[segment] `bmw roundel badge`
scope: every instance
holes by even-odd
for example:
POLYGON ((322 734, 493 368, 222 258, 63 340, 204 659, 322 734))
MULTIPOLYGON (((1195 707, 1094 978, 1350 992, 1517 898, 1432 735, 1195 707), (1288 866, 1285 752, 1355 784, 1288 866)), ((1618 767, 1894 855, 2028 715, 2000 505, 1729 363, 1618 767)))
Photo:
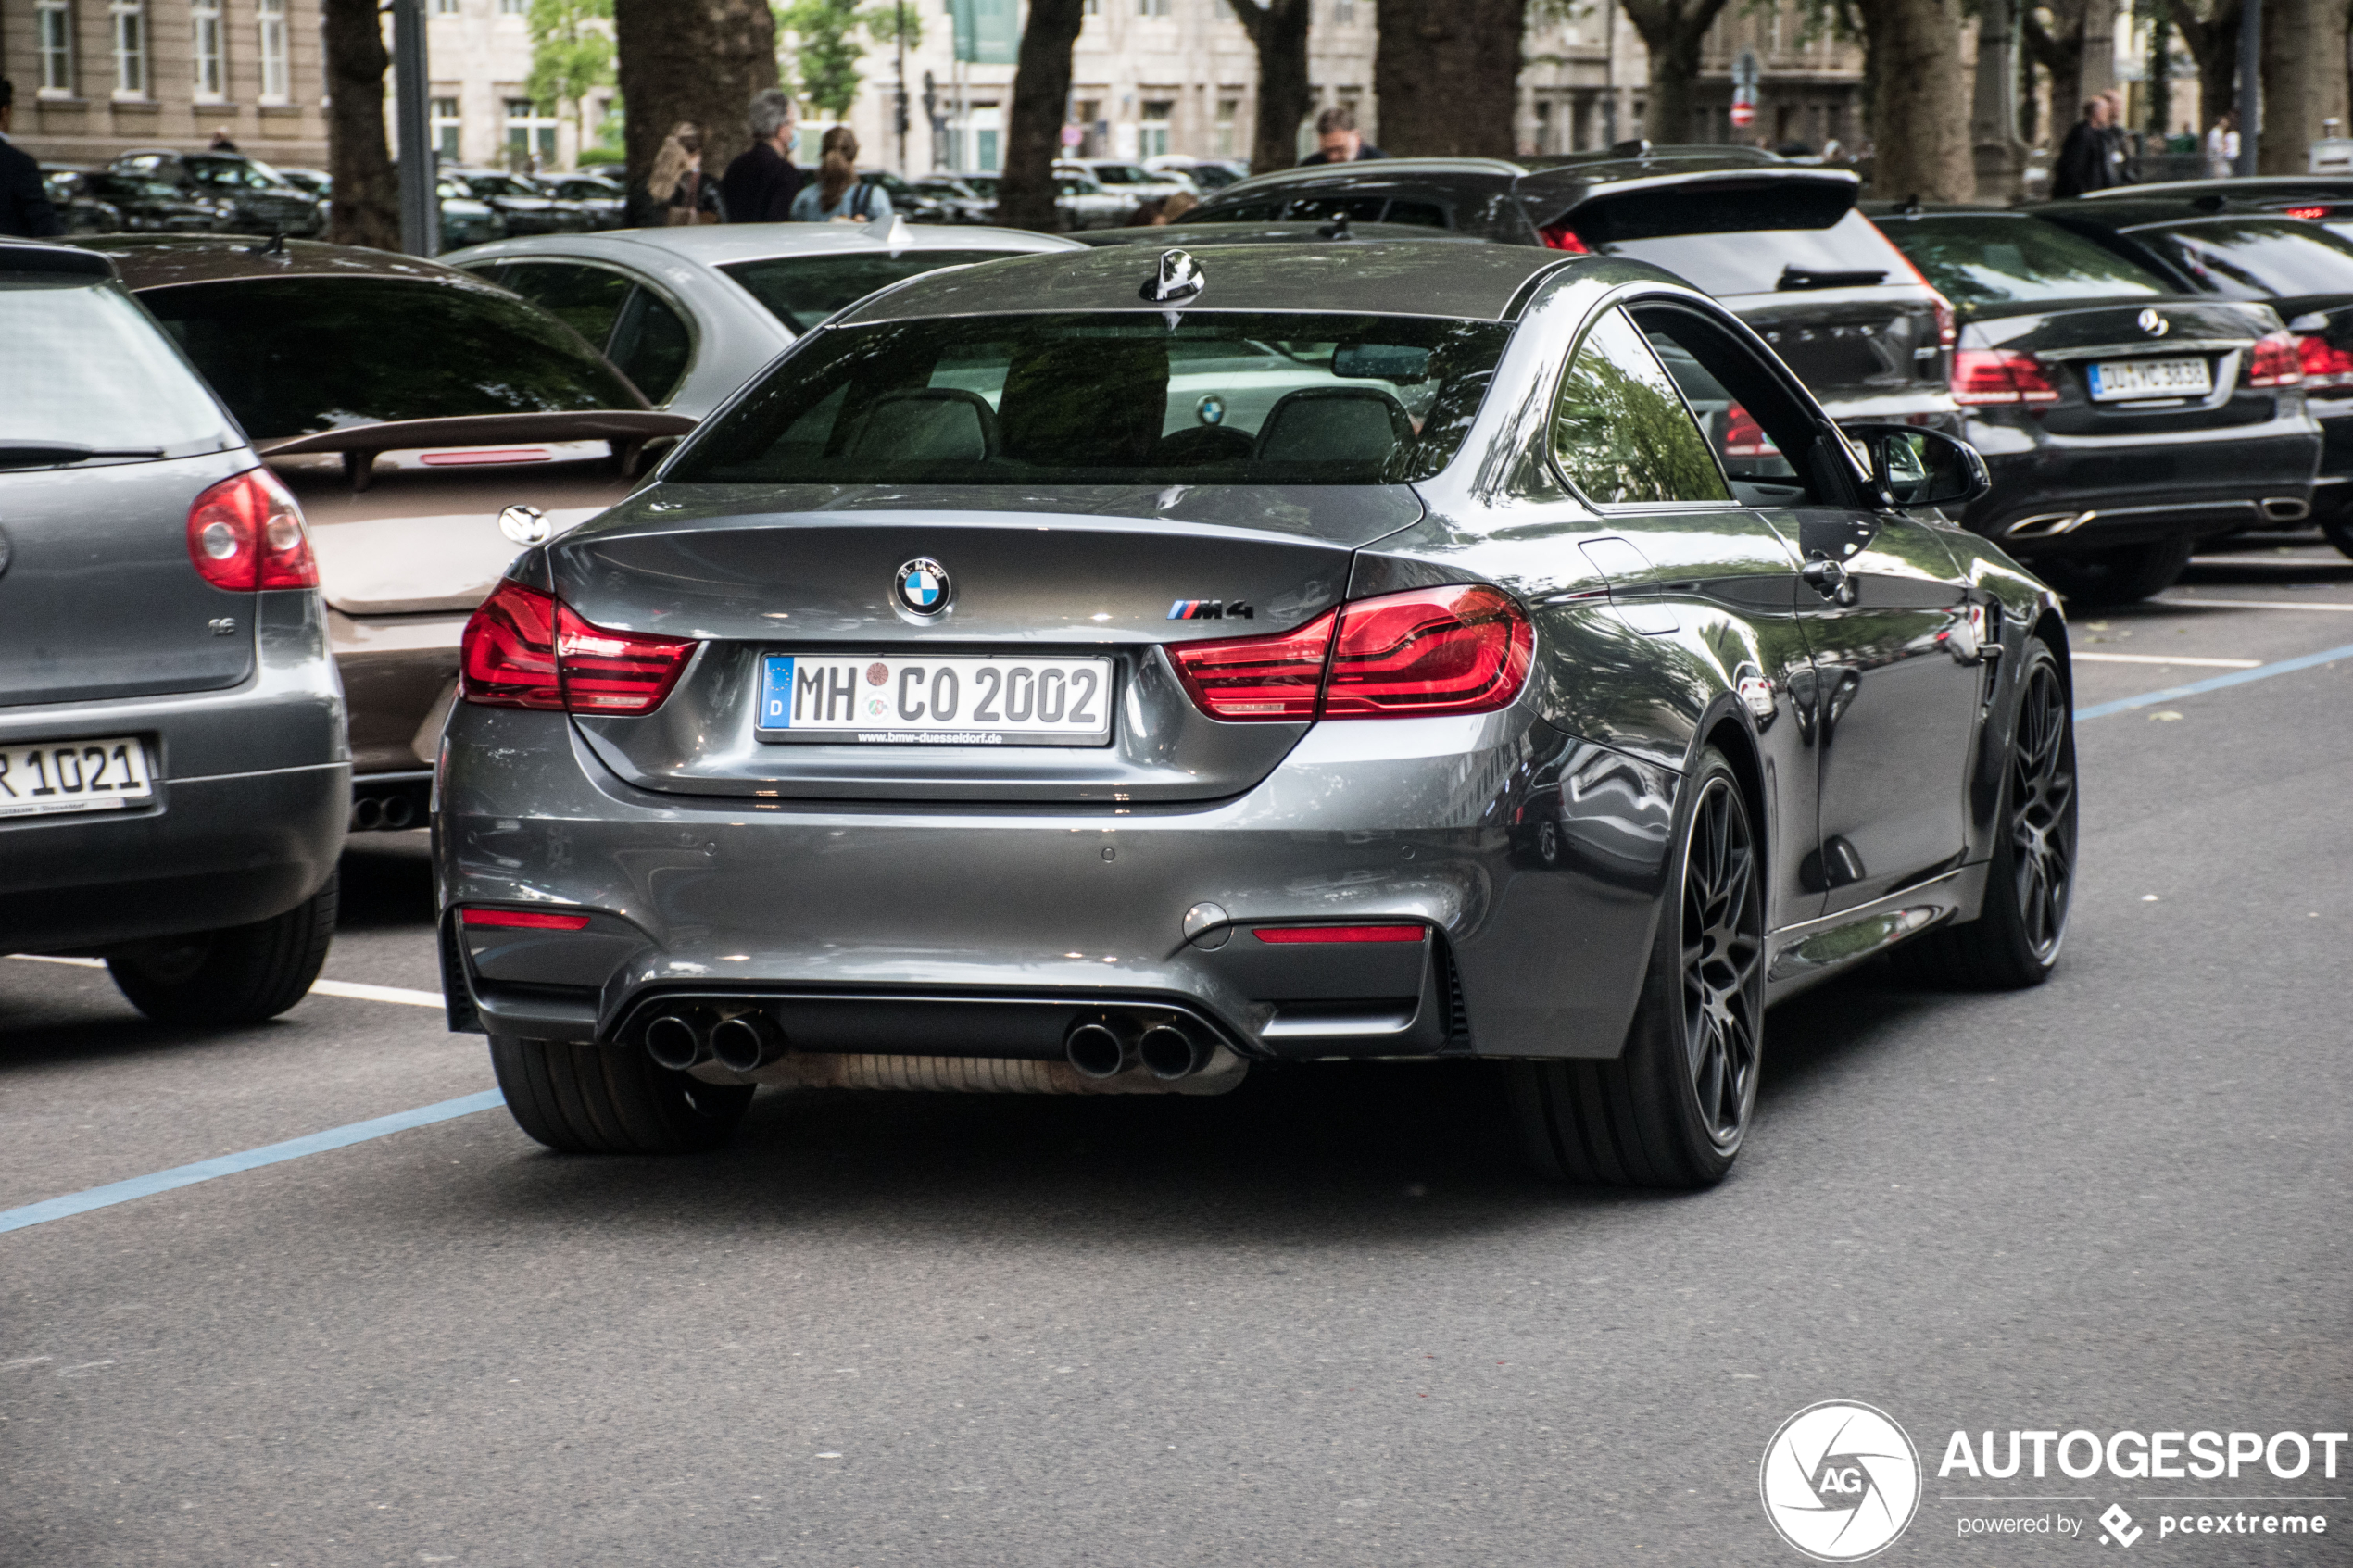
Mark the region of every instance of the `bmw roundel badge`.
POLYGON ((951 579, 938 562, 928 558, 918 558, 903 564, 896 574, 895 590, 900 605, 912 614, 924 617, 937 616, 949 607, 952 590, 951 579))

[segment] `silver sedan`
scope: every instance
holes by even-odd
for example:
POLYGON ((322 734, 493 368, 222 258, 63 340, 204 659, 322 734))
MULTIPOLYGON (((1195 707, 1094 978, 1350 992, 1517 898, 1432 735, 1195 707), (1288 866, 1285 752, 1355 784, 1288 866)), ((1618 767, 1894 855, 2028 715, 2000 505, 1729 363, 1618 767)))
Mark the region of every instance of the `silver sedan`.
POLYGON ((523 237, 472 247, 441 259, 510 288, 551 310, 600 349, 661 408, 700 419, 809 329, 856 299, 917 273, 1012 255, 1084 248, 1064 238, 1006 229, 916 227, 895 220, 876 224, 782 223, 646 229, 523 237))

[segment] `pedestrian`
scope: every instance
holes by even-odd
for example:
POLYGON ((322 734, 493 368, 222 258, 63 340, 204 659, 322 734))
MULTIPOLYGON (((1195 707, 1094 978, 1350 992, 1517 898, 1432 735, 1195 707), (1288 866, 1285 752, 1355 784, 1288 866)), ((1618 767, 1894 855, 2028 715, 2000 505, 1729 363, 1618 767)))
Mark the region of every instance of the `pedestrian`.
POLYGON ((13 115, 13 84, 0 78, 0 234, 38 239, 63 234, 65 229, 47 195, 37 161, 7 141, 13 115))
POLYGON ((1322 110, 1315 121, 1319 150, 1302 160, 1302 167, 1388 157, 1387 154, 1378 147, 1365 142, 1357 129, 1353 110, 1345 104, 1322 110))
POLYGON ((2128 128, 2124 95, 2120 89, 2110 88, 2102 94, 2108 105, 2108 124, 2106 130, 2106 141, 2113 185, 2137 183, 2138 138, 2128 128))
POLYGON ((1151 221, 1156 226, 1173 223, 1201 206, 1200 198, 1190 192, 1177 191, 1164 198, 1158 205, 1158 210, 1151 221))
POLYGON ((631 188, 628 217, 633 227, 680 226, 721 221, 718 183, 703 174, 701 167, 702 132, 695 122, 683 121, 675 124, 657 153, 651 169, 644 182, 631 188))
POLYGON ((792 215, 792 207, 808 176, 790 160, 789 150, 797 130, 791 98, 780 89, 768 89, 751 98, 749 114, 753 145, 731 161, 721 181, 721 199, 727 222, 786 221, 792 215))
POLYGON ((2237 115, 2233 109, 2220 116, 2207 132, 2204 151, 2208 178, 2224 179, 2234 176, 2241 149, 2237 115))
POLYGON ((855 166, 860 145, 849 127, 837 125, 826 130, 821 143, 821 165, 816 180, 803 186, 792 202, 790 216, 796 221, 865 222, 890 219, 894 212, 888 194, 875 183, 860 179, 855 166))
POLYGON ((224 126, 216 128, 208 146, 208 151, 233 154, 240 150, 232 138, 229 129, 224 126))
POLYGON ((2082 119, 2069 132, 2055 159, 2050 194, 2055 198, 2076 197, 2118 184, 2116 150, 2108 135, 2111 106, 2108 98, 2096 96, 2084 101, 2082 119))

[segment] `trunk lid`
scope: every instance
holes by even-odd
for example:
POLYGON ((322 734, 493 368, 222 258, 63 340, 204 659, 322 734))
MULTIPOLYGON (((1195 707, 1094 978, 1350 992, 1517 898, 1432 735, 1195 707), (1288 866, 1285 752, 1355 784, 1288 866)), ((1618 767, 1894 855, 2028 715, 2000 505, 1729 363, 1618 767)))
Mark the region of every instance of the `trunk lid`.
POLYGON ((1734 297, 1724 301, 1769 344, 1813 394, 1842 415, 1841 403, 1946 391, 1947 370, 1937 316, 1938 297, 1927 287, 1909 282, 1734 297))
POLYGON ((1281 632, 1306 623, 1342 597, 1354 548, 1418 521, 1422 506, 1409 487, 1004 487, 659 486, 547 548, 557 595, 598 626, 701 641, 704 646, 663 706, 645 718, 580 717, 574 721, 595 753, 622 778, 647 789, 716 796, 1115 803, 1214 799, 1242 792, 1266 775, 1306 729, 1303 723, 1221 723, 1205 718, 1180 687, 1163 644, 1281 632), (781 744, 755 734, 763 656, 853 657, 1105 658, 1111 664, 1109 745, 781 744), (926 620, 896 605, 899 570, 920 558, 945 569, 949 609, 926 620))
MULTIPOLYGON (((2058 400, 2036 407, 2035 419, 2052 435, 2127 435, 2177 431, 2217 430, 2268 421, 2277 415, 2280 391, 2243 385, 2246 353, 2256 340, 2277 328, 2267 306, 2225 301, 2171 297, 2118 304, 2025 304, 1972 309, 1961 334, 1961 346, 2030 354, 2042 363, 2058 400), (2094 398, 2091 383, 2096 367, 2138 366, 2195 358, 2206 364, 2212 390, 2203 395, 2094 398)), ((2133 458, 2118 458, 2119 479, 2130 474, 2133 458)))

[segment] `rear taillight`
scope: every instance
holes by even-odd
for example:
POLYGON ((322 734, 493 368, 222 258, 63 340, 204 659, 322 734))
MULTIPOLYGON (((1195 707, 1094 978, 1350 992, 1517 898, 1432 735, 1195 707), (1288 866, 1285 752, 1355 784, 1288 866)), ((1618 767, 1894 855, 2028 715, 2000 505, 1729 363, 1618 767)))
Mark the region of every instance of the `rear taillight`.
POLYGON ((1576 254, 1590 254, 1590 248, 1574 231, 1567 220, 1564 219, 1540 228, 1538 232, 1542 242, 1547 247, 1576 254))
POLYGON ((1721 452, 1724 457, 1759 458, 1778 455, 1779 449, 1743 406, 1734 402, 1727 408, 1721 439, 1721 452))
POLYGON ((1982 405, 2054 402, 2059 396, 2041 362, 2030 354, 2011 351, 1962 348, 1954 353, 1950 384, 1956 403, 1971 406, 1982 405))
POLYGON ((699 645, 695 641, 661 638, 598 628, 547 594, 510 580, 502 582, 469 620, 460 643, 461 693, 466 701, 481 705, 623 715, 650 713, 667 696, 699 645))
POLYGON ((2254 344, 2247 361, 2246 385, 2254 388, 2298 385, 2303 378, 2302 356, 2297 339, 2286 332, 2269 333, 2254 344))
POLYGON ((460 913, 461 923, 467 927, 512 929, 577 931, 586 929, 591 918, 584 913, 560 913, 544 910, 524 910, 476 908, 466 908, 460 913))
POLYGON ((2330 208, 2320 206, 2288 207, 2282 209, 2283 215, 2288 218, 2305 220, 2317 220, 2328 216, 2330 208))
POLYGON ((2331 345, 2322 335, 2313 334, 2298 338, 2299 363, 2304 384, 2309 388, 2353 384, 2353 351, 2331 345))
POLYGON ((1532 656, 1532 629, 1517 603, 1496 588, 1469 584, 1415 591, 1351 603, 1290 633, 1173 646, 1167 650, 1195 704, 1214 719, 1246 721, 1406 717, 1491 711, 1510 705, 1524 686, 1532 656))
POLYGON ((224 480, 202 491, 191 507, 186 530, 187 548, 197 572, 213 586, 233 591, 317 587, 319 580, 301 513, 296 500, 266 468, 256 468, 224 480))
POLYGON ((1254 938, 1261 943, 1282 945, 1374 944, 1418 943, 1424 939, 1427 928, 1419 924, 1386 923, 1382 924, 1266 926, 1253 928, 1254 938))

